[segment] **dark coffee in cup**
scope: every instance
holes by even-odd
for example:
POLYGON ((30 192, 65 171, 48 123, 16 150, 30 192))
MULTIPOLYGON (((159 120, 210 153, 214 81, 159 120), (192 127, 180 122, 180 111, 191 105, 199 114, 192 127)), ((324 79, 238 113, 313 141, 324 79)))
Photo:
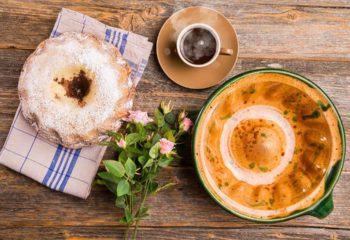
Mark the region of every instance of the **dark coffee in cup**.
POLYGON ((182 41, 181 48, 181 53, 184 58, 189 62, 193 64, 204 64, 210 61, 215 55, 217 51, 217 42, 214 36, 209 30, 202 28, 196 27, 198 28, 193 28, 188 30, 183 36, 181 40, 182 41))
POLYGON ((202 23, 195 23, 186 27, 181 31, 177 37, 176 44, 176 50, 181 60, 186 64, 191 67, 205 67, 211 64, 216 60, 219 55, 232 55, 234 50, 226 48, 221 48, 221 44, 219 36, 217 32, 210 26, 206 24, 202 23))

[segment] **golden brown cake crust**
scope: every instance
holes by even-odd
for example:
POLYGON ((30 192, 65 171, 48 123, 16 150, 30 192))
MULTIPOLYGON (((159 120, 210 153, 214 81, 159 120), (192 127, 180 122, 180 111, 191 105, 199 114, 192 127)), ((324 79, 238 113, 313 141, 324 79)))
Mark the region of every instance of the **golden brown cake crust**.
MULTIPOLYGON (((130 78, 131 69, 121 55, 117 48, 91 35, 69 32, 63 34, 56 38, 51 38, 40 43, 36 50, 29 56, 24 65, 19 80, 18 90, 21 103, 23 116, 44 138, 69 148, 79 148, 98 143, 108 137, 104 134, 108 130, 118 130, 120 126, 120 121, 131 107, 135 90, 130 78), (67 96, 63 86, 62 81, 72 82, 73 77, 78 75, 80 71, 84 72, 91 82, 83 105, 79 100, 67 96)), ((81 94, 81 90, 77 88, 76 92, 81 94)))

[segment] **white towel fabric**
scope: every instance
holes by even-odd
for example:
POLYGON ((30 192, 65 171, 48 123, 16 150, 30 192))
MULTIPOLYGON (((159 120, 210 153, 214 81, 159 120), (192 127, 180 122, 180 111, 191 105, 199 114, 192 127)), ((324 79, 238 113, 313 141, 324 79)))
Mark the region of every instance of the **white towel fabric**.
MULTIPOLYGON (((0 154, 0 163, 39 182, 52 189, 86 199, 90 192, 92 183, 94 179, 99 165, 105 152, 106 148, 99 146, 88 147, 80 149, 68 149, 59 145, 50 142, 40 136, 24 119, 21 113, 21 107, 19 106, 12 124, 7 138, 0 154)), ((69 31, 90 33, 116 46, 127 61, 132 69, 131 78, 136 86, 141 78, 147 63, 153 44, 145 37, 120 29, 108 26, 92 18, 77 12, 63 8, 59 14, 50 37, 58 37, 61 33, 69 31)))

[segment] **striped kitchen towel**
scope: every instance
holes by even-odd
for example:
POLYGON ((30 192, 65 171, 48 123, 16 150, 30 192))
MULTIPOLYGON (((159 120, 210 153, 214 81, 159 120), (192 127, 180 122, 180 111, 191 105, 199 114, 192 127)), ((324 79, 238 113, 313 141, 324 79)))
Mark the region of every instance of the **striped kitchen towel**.
MULTIPOLYGON (((21 107, 19 106, 12 124, 7 138, 0 154, 0 163, 39 182, 44 185, 52 189, 86 199, 90 192, 92 183, 94 179, 101 160, 107 148, 99 146, 95 146, 78 149, 68 149, 60 145, 55 144, 43 138, 26 122, 21 113, 21 107)), ((108 26, 92 18, 77 12, 63 8, 59 14, 50 37, 58 37, 61 33, 69 31, 90 33, 116 46, 128 62, 132 69, 131 78, 135 86, 140 80, 146 66, 151 51, 152 45, 147 38, 124 30, 108 26)))

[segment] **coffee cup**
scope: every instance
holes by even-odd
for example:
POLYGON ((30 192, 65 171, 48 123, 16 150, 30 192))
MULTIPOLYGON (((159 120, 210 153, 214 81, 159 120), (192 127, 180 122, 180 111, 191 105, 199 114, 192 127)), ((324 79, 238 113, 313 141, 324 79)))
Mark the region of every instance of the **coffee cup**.
POLYGON ((177 37, 176 48, 178 55, 183 62, 189 66, 198 68, 207 66, 213 63, 217 59, 219 55, 232 55, 234 49, 222 48, 220 38, 217 32, 210 26, 206 24, 202 23, 194 23, 184 28, 177 37))

